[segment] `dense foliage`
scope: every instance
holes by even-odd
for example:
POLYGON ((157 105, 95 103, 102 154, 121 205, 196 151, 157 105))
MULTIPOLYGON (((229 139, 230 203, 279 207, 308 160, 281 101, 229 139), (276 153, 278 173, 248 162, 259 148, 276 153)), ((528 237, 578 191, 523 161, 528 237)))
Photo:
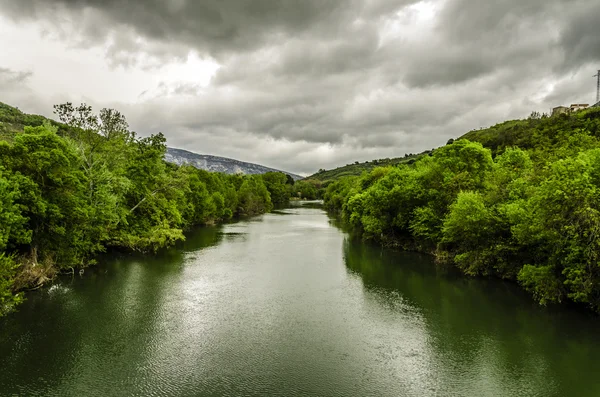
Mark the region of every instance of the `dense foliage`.
POLYGON ((321 181, 313 179, 305 179, 295 183, 292 190, 292 197, 309 200, 321 199, 324 191, 322 187, 321 181))
POLYGON ((588 305, 600 312, 600 179, 600 108, 555 117, 534 117, 530 119, 504 123, 486 130, 475 131, 432 152, 430 156, 423 156, 412 165, 401 165, 376 169, 359 177, 343 178, 329 185, 325 194, 325 204, 331 211, 339 211, 347 222, 364 237, 384 244, 434 253, 441 262, 453 264, 467 275, 494 276, 517 281, 535 296, 540 303, 572 301, 588 305))
POLYGON ((104 109, 96 116, 88 106, 73 107, 70 103, 54 107, 62 123, 50 122, 40 116, 29 116, 5 105, 0 108, 0 126, 4 135, 0 142, 0 265, 0 315, 8 311, 23 298, 18 291, 40 285, 58 272, 94 263, 94 256, 110 247, 141 251, 155 251, 184 238, 184 230, 193 226, 224 221, 237 216, 248 216, 270 211, 274 204, 286 204, 292 191, 293 180, 282 173, 243 176, 211 173, 188 166, 178 166, 164 162, 166 142, 162 133, 141 139, 131 132, 123 115, 111 109, 104 109), (18 128, 30 122, 35 125, 18 128))

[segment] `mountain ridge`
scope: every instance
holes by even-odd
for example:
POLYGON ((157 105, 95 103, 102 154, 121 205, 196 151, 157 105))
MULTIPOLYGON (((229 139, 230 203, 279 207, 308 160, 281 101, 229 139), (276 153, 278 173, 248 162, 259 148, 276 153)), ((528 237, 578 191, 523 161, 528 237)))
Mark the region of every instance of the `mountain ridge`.
POLYGON ((257 164, 224 157, 197 153, 184 149, 168 147, 165 156, 166 161, 179 165, 188 164, 200 169, 212 172, 222 172, 228 174, 234 174, 238 173, 249 174, 263 174, 267 172, 281 172, 291 176, 295 180, 305 179, 302 176, 288 172, 257 164))

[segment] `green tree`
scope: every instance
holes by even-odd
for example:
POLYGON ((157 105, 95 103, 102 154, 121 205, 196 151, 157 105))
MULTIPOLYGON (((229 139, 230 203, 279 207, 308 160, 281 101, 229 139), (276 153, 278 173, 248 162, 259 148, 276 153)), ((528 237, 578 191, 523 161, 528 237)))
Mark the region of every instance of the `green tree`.
POLYGON ((56 135, 56 130, 48 125, 40 127, 25 127, 24 133, 16 136, 13 144, 0 146, 0 157, 6 168, 21 175, 19 185, 21 192, 18 202, 21 206, 23 215, 28 218, 28 227, 31 231, 31 259, 33 264, 38 264, 38 253, 42 254, 44 259, 50 259, 66 267, 82 264, 89 252, 99 251, 99 242, 93 240, 84 232, 89 220, 89 207, 85 204, 86 177, 81 171, 81 160, 74 146, 68 141, 56 135))
POLYGON ((270 211, 272 208, 272 204, 270 196, 261 176, 257 175, 249 175, 244 177, 242 184, 239 189, 238 193, 239 197, 238 206, 238 212, 240 215, 247 216, 254 215, 270 211))
POLYGON ((287 182, 289 181, 286 174, 279 172, 269 172, 262 175, 263 180, 266 187, 269 192, 271 199, 272 203, 277 206, 281 206, 287 204, 290 198, 290 193, 287 182))
POLYGON ((21 214, 21 210, 16 202, 20 197, 20 194, 16 178, 7 179, 4 175, 6 172, 0 167, 0 226, 0 267, 0 316, 10 312, 14 306, 22 301, 22 294, 18 293, 14 294, 15 284, 15 279, 19 266, 15 261, 13 256, 3 252, 10 246, 30 243, 31 235, 31 231, 26 228, 27 219, 21 214))

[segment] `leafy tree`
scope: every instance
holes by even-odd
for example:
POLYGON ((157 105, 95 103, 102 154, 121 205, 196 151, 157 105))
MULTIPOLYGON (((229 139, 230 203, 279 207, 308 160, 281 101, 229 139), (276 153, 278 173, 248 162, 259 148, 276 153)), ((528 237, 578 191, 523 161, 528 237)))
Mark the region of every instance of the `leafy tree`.
POLYGON ((319 198, 319 190, 317 186, 317 182, 309 180, 302 180, 297 182, 293 186, 293 192, 296 194, 292 194, 298 198, 312 200, 319 198))
POLYGON ((438 261, 452 263, 467 275, 481 275, 501 277, 517 281, 541 303, 572 301, 585 304, 600 312, 600 269, 598 265, 600 217, 600 110, 591 110, 561 117, 532 117, 527 120, 507 122, 491 128, 473 131, 424 157, 392 168, 375 169, 359 177, 341 179, 329 185, 324 196, 326 209, 335 211, 366 239, 373 239, 383 244, 436 253, 438 261), (475 138, 479 143, 469 141, 466 137, 475 138))
POLYGON ((0 317, 12 311, 14 307, 23 301, 23 292, 14 292, 14 284, 19 265, 15 261, 13 256, 10 256, 3 252, 0 252, 0 317))
POLYGON ((63 124, 49 121, 40 116, 30 118, 15 109, 0 104, 0 125, 4 127, 5 120, 11 120, 11 127, 0 138, 0 274, 0 315, 6 313, 22 300, 21 289, 41 284, 63 269, 93 264, 95 255, 109 247, 142 251, 154 251, 184 239, 184 230, 194 226, 222 221, 237 216, 255 215, 271 210, 273 201, 284 204, 289 197, 289 187, 294 183, 290 176, 280 173, 246 176, 211 173, 188 166, 179 166, 165 162, 166 138, 160 133, 139 139, 130 131, 125 117, 114 109, 103 109, 96 115, 90 106, 83 104, 77 107, 67 103, 54 108, 63 124), (28 122, 36 123, 35 127, 24 126, 21 132, 13 129, 28 122))
POLYGON ((263 180, 266 187, 269 192, 271 199, 272 203, 277 206, 285 205, 289 202, 290 196, 290 192, 288 188, 288 175, 280 172, 269 172, 262 175, 263 180))
POLYGON ((6 168, 20 175, 19 186, 21 192, 18 202, 21 206, 23 215, 28 218, 28 227, 31 231, 31 260, 35 265, 38 261, 38 253, 42 252, 44 257, 60 263, 64 266, 70 266, 82 263, 87 252, 99 251, 99 243, 86 236, 84 231, 89 219, 89 208, 85 202, 86 177, 81 171, 81 160, 74 146, 68 141, 56 136, 56 130, 49 126, 25 127, 24 133, 16 136, 13 144, 0 146, 0 159, 6 168))
POLYGON ((248 216, 270 211, 272 208, 272 204, 269 193, 261 177, 256 175, 250 175, 245 177, 242 184, 239 189, 238 196, 239 194, 239 204, 238 212, 243 215, 248 216))
POLYGON ((27 244, 31 238, 31 232, 26 227, 27 219, 21 214, 21 210, 16 202, 19 198, 20 194, 16 179, 9 180, 4 176, 5 172, 0 167, 0 223, 2 226, 0 229, 0 316, 10 312, 14 306, 22 301, 22 294, 13 294, 13 287, 19 264, 14 261, 14 257, 3 252, 9 245, 27 244))

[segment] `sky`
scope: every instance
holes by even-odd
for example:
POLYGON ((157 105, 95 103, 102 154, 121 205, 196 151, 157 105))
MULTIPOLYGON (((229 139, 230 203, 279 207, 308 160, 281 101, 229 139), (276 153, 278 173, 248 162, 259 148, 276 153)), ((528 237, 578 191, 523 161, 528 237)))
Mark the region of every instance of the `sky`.
POLYGON ((143 136, 163 131, 169 146, 246 161, 305 175, 359 161, 401 156, 437 147, 467 132, 510 119, 527 117, 532 111, 549 112, 553 106, 595 102, 596 80, 592 77, 600 67, 600 0, 439 0, 427 1, 393 0, 0 0, 0 100, 24 111, 52 117, 52 105, 65 102, 86 103, 97 109, 114 108, 125 114, 132 130, 143 136))

